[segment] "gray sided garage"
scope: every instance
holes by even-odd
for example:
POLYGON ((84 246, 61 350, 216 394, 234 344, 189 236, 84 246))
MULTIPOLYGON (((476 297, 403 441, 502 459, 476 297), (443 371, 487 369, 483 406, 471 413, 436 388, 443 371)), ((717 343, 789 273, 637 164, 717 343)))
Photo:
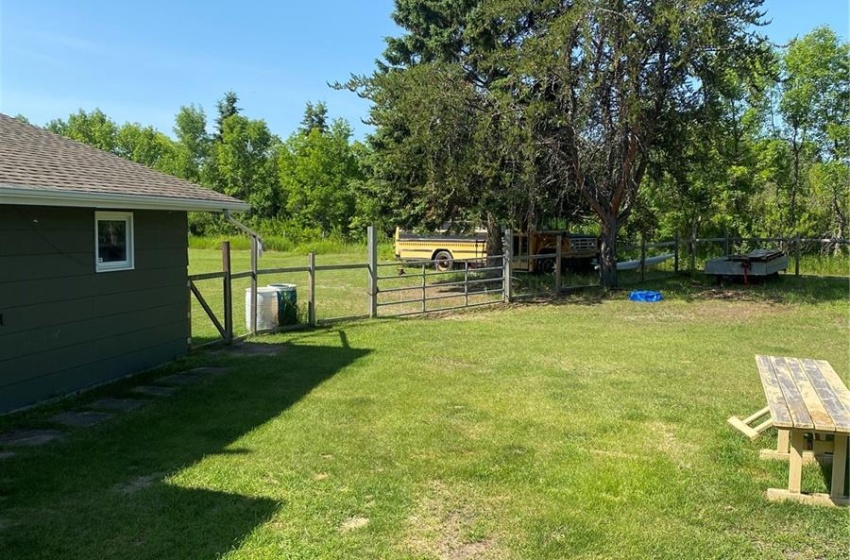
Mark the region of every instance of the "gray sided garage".
POLYGON ((235 199, 0 115, 0 413, 110 381, 187 354, 189 330, 187 275, 187 211, 245 211, 249 206, 235 199))

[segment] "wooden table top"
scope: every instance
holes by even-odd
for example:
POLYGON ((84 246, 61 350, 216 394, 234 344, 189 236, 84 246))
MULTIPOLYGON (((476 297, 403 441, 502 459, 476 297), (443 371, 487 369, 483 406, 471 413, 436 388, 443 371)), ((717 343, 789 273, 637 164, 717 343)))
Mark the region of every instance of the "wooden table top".
POLYGON ((828 362, 821 360, 766 356, 758 355, 756 360, 770 413, 775 427, 850 434, 850 391, 828 362))

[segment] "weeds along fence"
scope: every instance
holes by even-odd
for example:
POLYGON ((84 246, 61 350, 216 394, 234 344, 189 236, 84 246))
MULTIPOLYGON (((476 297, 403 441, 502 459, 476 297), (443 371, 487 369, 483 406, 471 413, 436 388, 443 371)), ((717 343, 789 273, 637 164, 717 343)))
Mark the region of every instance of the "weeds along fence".
MULTIPOLYGON (((302 262, 292 259, 292 266, 260 268, 260 248, 257 239, 251 239, 250 262, 238 265, 248 270, 234 271, 229 241, 222 243, 220 271, 189 276, 191 328, 190 341, 193 346, 232 341, 255 333, 296 329, 348 320, 382 317, 401 317, 489 305, 526 298, 548 298, 579 289, 600 286, 599 271, 595 269, 574 270, 561 253, 560 238, 554 254, 513 256, 511 243, 505 243, 506 254, 488 258, 457 262, 452 270, 439 270, 431 260, 414 263, 379 262, 375 229, 369 228, 366 260, 356 255, 335 258, 335 263, 322 264, 312 252, 302 262), (259 329, 257 313, 258 290, 266 284, 292 284, 297 288, 293 322, 265 330, 259 329), (547 274, 528 272, 542 268, 551 269, 547 274)), ((659 242, 640 241, 636 243, 621 242, 618 246, 618 257, 624 268, 617 273, 620 286, 627 287, 660 281, 681 272, 701 271, 707 260, 727 255, 745 253, 757 248, 781 248, 791 256, 787 273, 848 276, 848 259, 833 256, 836 246, 847 252, 848 240, 790 238, 723 238, 678 239, 659 242)), ((509 230, 505 239, 512 239, 509 230)))

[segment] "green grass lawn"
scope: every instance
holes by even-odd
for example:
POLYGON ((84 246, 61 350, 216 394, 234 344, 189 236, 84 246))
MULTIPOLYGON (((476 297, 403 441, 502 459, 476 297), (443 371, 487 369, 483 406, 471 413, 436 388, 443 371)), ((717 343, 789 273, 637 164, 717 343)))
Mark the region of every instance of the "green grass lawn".
MULTIPOLYGON (((729 415, 747 415, 765 403, 754 360, 756 353, 823 358, 848 380, 848 280, 782 278, 764 286, 719 288, 684 276, 646 287, 661 288, 667 298, 659 304, 631 304, 623 291, 606 296, 590 291, 549 304, 513 305, 423 319, 367 321, 254 339, 259 343, 280 345, 281 355, 251 357, 204 351, 140 379, 145 380, 198 365, 225 365, 229 372, 180 390, 177 395, 95 427, 74 432, 65 442, 20 451, 12 458, 0 460, 0 558, 96 558, 361 559, 847 558, 850 523, 847 510, 766 501, 765 489, 786 487, 787 464, 758 460, 758 448, 776 445, 772 431, 753 443, 725 423, 729 415)), ((108 395, 123 396, 129 381, 66 402, 4 419, 4 425, 47 427, 50 413, 108 395)), ((827 473, 812 465, 804 472, 804 491, 824 491, 827 473)))

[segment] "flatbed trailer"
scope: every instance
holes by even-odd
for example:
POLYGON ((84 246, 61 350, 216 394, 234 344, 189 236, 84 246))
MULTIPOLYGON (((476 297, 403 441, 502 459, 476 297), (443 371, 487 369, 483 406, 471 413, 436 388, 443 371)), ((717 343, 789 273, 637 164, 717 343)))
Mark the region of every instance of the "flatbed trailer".
POLYGON ((787 269, 789 262, 788 256, 783 250, 758 249, 749 253, 734 255, 729 255, 707 261, 705 267, 705 274, 717 276, 718 280, 736 278, 741 278, 748 284, 751 278, 757 278, 761 279, 787 269))

